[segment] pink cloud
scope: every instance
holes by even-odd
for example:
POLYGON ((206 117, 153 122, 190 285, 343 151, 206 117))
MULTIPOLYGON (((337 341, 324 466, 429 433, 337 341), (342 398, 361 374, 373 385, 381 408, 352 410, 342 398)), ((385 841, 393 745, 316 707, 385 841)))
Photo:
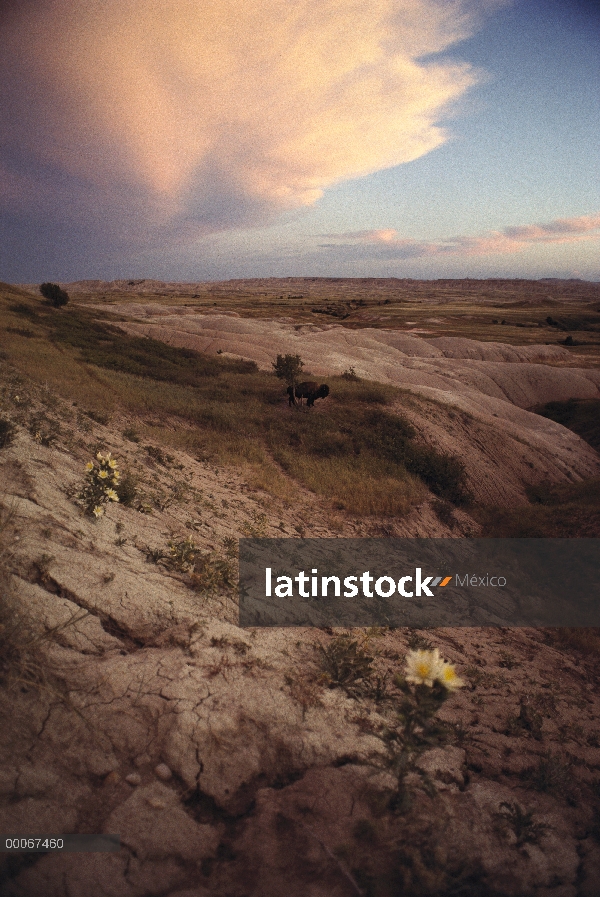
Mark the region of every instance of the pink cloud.
MULTIPOLYGON (((0 152, 28 167, 30 175, 43 181, 42 169, 82 184, 82 193, 96 209, 114 186, 135 191, 140 203, 147 202, 145 229, 158 218, 159 224, 182 217, 216 218, 216 228, 246 223, 231 210, 250 202, 273 211, 313 204, 331 184, 414 160, 445 142, 448 134, 436 122, 479 78, 467 64, 423 57, 443 50, 474 32, 479 14, 469 0, 249 0, 214 0, 200 5, 196 0, 105 0, 99 5, 66 0, 34 0, 12 7, 4 23, 0 76, 7 99, 0 111, 0 152), (208 196, 214 205, 206 212, 208 196)), ((498 0, 486 0, 486 9, 498 0)))
POLYGON ((348 233, 330 237, 336 241, 334 245, 340 246, 372 248, 376 254, 380 254, 388 258, 414 258, 444 255, 467 256, 477 256, 519 253, 537 244, 562 244, 600 238, 600 212, 595 214, 555 220, 548 223, 508 227, 500 231, 492 231, 480 236, 463 235, 452 238, 429 241, 420 241, 408 238, 400 238, 397 231, 391 228, 348 233))

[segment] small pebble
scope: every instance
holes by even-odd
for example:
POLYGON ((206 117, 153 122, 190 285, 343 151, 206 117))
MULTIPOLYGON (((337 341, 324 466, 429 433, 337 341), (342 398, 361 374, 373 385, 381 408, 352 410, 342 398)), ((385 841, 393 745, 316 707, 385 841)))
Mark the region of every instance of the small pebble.
POLYGON ((117 772, 113 770, 113 771, 109 772, 104 779, 104 785, 113 785, 117 784, 120 780, 120 776, 117 772))
POLYGON ((127 775, 125 780, 132 786, 137 786, 141 784, 142 779, 139 773, 132 773, 127 775))
POLYGON ((166 806, 165 802, 158 798, 154 797, 147 798, 147 802, 152 808, 157 809, 164 809, 166 806))
POLYGON ((170 769, 166 764, 162 763, 156 766, 154 770, 155 773, 158 778, 164 781, 170 780, 172 773, 170 769))

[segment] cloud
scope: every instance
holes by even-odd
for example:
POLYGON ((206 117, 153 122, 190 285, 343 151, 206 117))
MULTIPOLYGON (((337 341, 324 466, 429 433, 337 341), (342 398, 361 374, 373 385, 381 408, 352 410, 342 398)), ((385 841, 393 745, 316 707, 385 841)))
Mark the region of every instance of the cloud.
POLYGON ((474 31, 482 11, 498 4, 498 0, 474 3, 463 0, 283 0, 109 0, 86 4, 70 0, 28 0, 7 3, 2 14, 3 44, 0 74, 4 97, 0 117, 0 203, 5 212, 16 216, 61 214, 63 219, 122 240, 147 240, 150 232, 186 239, 197 234, 262 222, 281 210, 313 204, 331 184, 417 159, 448 139, 438 120, 479 78, 469 66, 434 56, 474 31))
POLYGON ((526 225, 506 228, 501 231, 491 231, 481 236, 463 235, 451 238, 431 241, 420 241, 408 238, 400 238, 395 229, 385 229, 325 235, 334 242, 322 244, 322 248, 335 253, 364 259, 403 260, 440 256, 480 256, 517 253, 539 244, 559 244, 579 242, 583 240, 600 238, 600 213, 570 218, 558 219, 545 224, 526 225))

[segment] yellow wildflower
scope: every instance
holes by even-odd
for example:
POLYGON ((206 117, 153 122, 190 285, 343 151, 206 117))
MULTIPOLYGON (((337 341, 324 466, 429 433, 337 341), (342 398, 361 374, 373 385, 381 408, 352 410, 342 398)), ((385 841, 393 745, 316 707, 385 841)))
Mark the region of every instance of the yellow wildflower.
POLYGON ((103 479, 106 479, 108 476, 108 472, 105 470, 100 470, 98 476, 103 479))
POLYGON ((115 490, 111 488, 106 488, 105 493, 110 500, 118 503, 119 499, 118 495, 115 490))
POLYGON ((97 505, 93 509, 93 513, 96 518, 98 518, 104 514, 104 510, 102 507, 97 505))
POLYGON ((104 457, 101 452, 98 452, 96 456, 97 460, 101 461, 104 460, 104 457))
POLYGON ((112 459, 108 460, 108 466, 113 469, 116 469, 117 467, 117 463, 116 459, 112 459))
POLYGON ((94 469, 94 465, 93 461, 89 461, 86 465, 86 469, 87 471, 91 471, 94 469))

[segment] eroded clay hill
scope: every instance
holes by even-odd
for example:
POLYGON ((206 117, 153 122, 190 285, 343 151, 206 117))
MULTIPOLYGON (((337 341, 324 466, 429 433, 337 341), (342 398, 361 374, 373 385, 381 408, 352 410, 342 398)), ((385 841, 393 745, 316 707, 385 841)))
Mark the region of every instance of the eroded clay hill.
POLYGON ((162 306, 155 302, 112 304, 111 311, 131 319, 119 325, 130 334, 149 336, 176 346, 256 361, 260 368, 268 371, 276 354, 298 354, 315 377, 322 378, 353 369, 358 377, 398 386, 429 401, 413 402, 412 421, 429 442, 465 460, 472 492, 479 501, 507 506, 524 500, 524 487, 529 483, 570 481, 597 475, 600 469, 598 455, 572 432, 526 409, 552 401, 600 397, 600 370, 564 366, 570 355, 565 347, 541 345, 518 346, 453 337, 428 338, 403 332, 370 328, 351 330, 339 325, 299 325, 284 321, 246 319, 233 312, 201 314, 185 306, 162 306))
MULTIPOLYGON (((119 853, 2 856, 0 893, 9 897, 348 897, 397 897, 402 894, 516 897, 595 897, 600 879, 599 802, 600 761, 598 668, 594 657, 539 630, 336 631, 241 629, 236 625, 235 542, 240 535, 361 535, 359 523, 340 519, 335 527, 316 496, 301 491, 294 509, 251 487, 242 474, 154 446, 144 447, 122 437, 127 418, 82 427, 74 408, 4 366, 0 412, 15 429, 0 451, 2 646, 0 709, 0 828, 3 833, 116 833, 122 839, 119 853), (414 750, 404 771, 398 712, 403 696, 393 678, 402 673, 408 648, 434 648, 455 665, 466 686, 451 695, 437 715, 444 723, 424 750, 414 750), (99 445, 141 478, 131 506, 113 503, 99 520, 85 514, 77 497, 99 445), (35 430, 42 411, 46 430, 35 430)), ((508 484, 514 469, 500 455, 502 432, 521 434, 532 416, 497 396, 467 436, 464 419, 448 415, 471 394, 460 388, 438 421, 420 391, 413 414, 429 409, 428 433, 481 444, 469 463, 488 457, 491 483, 498 463, 508 484), (494 413, 500 415, 495 446, 488 445, 494 413)), ((556 475, 579 477, 596 469, 597 461, 569 431, 543 423, 521 451, 554 460, 556 475)), ((397 534, 458 534, 442 526, 426 501, 409 515, 397 534)), ((303 342, 271 344, 272 351, 308 351, 303 342)))

